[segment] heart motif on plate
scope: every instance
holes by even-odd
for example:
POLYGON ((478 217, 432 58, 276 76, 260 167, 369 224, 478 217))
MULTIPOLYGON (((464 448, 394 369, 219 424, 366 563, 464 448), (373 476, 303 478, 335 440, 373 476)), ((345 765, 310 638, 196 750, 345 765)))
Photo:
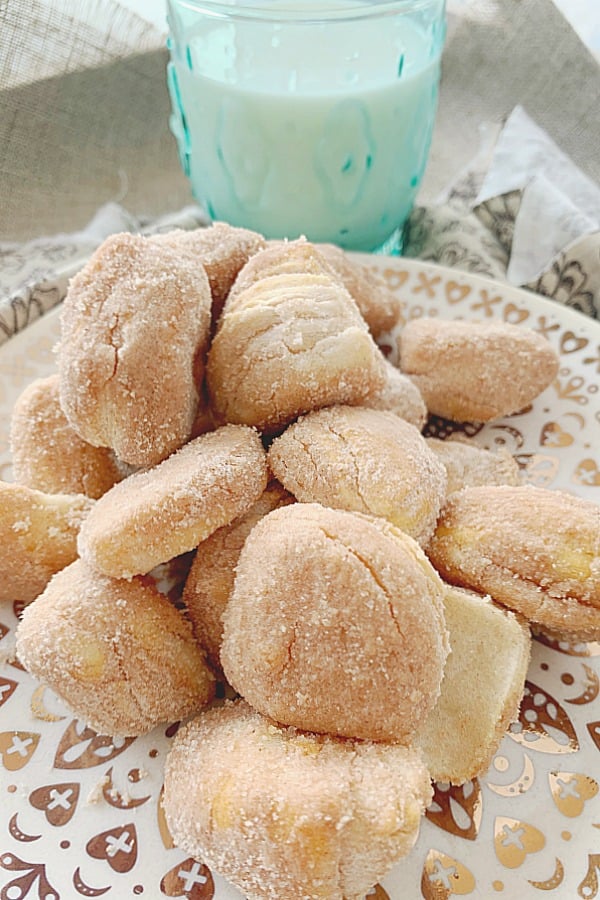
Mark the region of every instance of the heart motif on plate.
POLYGON ((529 317, 529 312, 516 306, 514 303, 507 303, 504 310, 504 319, 507 323, 519 325, 529 317))
POLYGON ((543 426, 540 438, 540 442, 542 446, 554 448, 569 446, 573 444, 574 440, 573 436, 562 428, 557 422, 549 422, 543 426))
POLYGON ((471 287, 467 285, 462 285, 454 281, 447 281, 445 288, 445 293, 447 301, 452 305, 462 302, 471 292, 471 287))
POLYGON ((134 866, 137 860, 137 833, 134 825, 131 823, 126 825, 102 832, 91 838, 86 845, 86 850, 89 856, 101 860, 105 860, 115 872, 122 873, 129 872, 134 866))
POLYGON ((589 458, 581 461, 574 472, 573 479, 575 483, 596 487, 600 486, 600 468, 594 459, 589 458))
POLYGON ((191 858, 189 858, 171 868, 162 879, 160 885, 161 892, 168 897, 183 897, 189 900, 211 900, 216 892, 211 872, 207 866, 191 858))
POLYGON ((0 733, 0 755, 4 768, 10 771, 16 771, 26 766, 33 755, 39 743, 41 735, 37 733, 14 731, 0 733))
POLYGON ((585 774, 564 772, 550 772, 548 778, 553 799, 557 807, 562 814, 572 818, 577 817, 582 813, 586 802, 598 794, 599 787, 595 779, 585 774))
POLYGON ((494 831, 494 843, 496 855, 503 866, 513 869, 521 866, 529 854, 537 852, 545 847, 546 839, 540 830, 529 824, 509 817, 498 816, 495 820, 494 831))
POLYGON ((29 796, 29 802, 34 808, 43 811, 48 822, 54 826, 62 826, 68 823, 74 814, 78 802, 80 787, 78 783, 73 782, 48 785, 34 790, 29 796))

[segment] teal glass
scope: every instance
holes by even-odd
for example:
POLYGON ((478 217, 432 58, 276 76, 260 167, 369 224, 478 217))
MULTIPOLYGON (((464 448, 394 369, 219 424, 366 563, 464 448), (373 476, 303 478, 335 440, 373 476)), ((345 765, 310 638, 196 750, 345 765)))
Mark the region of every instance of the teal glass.
POLYGON ((425 170, 436 113, 441 55, 445 32, 445 0, 384 0, 380 3, 348 0, 264 0, 260 2, 196 0, 168 0, 169 46, 168 84, 172 103, 171 128, 177 141, 181 162, 196 198, 212 218, 258 231, 270 238, 305 236, 315 242, 332 242, 348 249, 371 251, 397 247, 403 224, 411 211, 425 170))

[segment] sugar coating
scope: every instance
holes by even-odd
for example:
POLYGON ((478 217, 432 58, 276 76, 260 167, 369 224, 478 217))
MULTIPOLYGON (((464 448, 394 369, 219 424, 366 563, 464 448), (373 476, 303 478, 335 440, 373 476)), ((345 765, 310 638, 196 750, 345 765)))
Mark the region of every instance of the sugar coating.
POLYGON ((0 570, 2 574, 0 581, 0 601, 20 601, 29 603, 40 593, 54 574, 77 558, 77 536, 83 522, 93 506, 94 501, 80 494, 47 494, 22 485, 0 482, 0 570))
POLYGON ((107 578, 90 569, 83 561, 77 560, 54 577, 45 590, 25 612, 17 629, 17 651, 20 661, 32 675, 47 684, 84 720, 99 733, 123 736, 139 735, 166 721, 174 721, 196 712, 209 702, 214 694, 214 679, 183 615, 151 584, 136 578, 130 582, 107 578))
MULTIPOLYGON (((382 357, 353 299, 332 273, 288 271, 293 267, 289 261, 267 268, 269 273, 245 287, 225 307, 209 353, 207 368, 207 382, 213 407, 223 420, 256 426, 262 430, 273 432, 302 413, 335 403, 359 404, 384 382, 382 357)), ((267 251, 263 251, 247 264, 256 266, 267 251)))
POLYGON ((11 420, 10 439, 13 474, 16 482, 47 493, 61 493, 82 494, 97 499, 123 477, 123 471, 111 450, 103 447, 95 447, 80 438, 68 422, 60 404, 58 375, 54 374, 46 378, 34 380, 22 393, 15 404, 11 420))
POLYGON ((464 438, 457 440, 442 440, 435 438, 426 438, 426 443, 445 467, 448 479, 447 490, 448 495, 465 487, 500 484, 516 485, 520 483, 519 467, 513 456, 504 447, 491 452, 464 438))
POLYGON ((425 317, 410 320, 400 333, 400 367, 420 389, 430 413, 458 421, 487 421, 517 412, 524 408, 552 382, 558 371, 558 354, 544 337, 530 329, 502 322, 479 322, 450 321, 425 317))
POLYGON ((242 548, 250 532, 261 518, 276 508, 294 502, 294 498, 276 481, 272 479, 263 493, 247 512, 229 524, 220 528, 199 545, 183 590, 183 599, 197 639, 205 649, 211 664, 217 673, 221 673, 220 656, 223 627, 222 616, 234 586, 235 572, 242 548))
POLYGON ((239 559, 233 592, 223 614, 224 629, 221 662, 228 681, 253 707, 277 721, 312 731, 358 738, 409 743, 421 719, 430 711, 439 692, 448 647, 443 615, 443 585, 416 542, 387 522, 313 504, 298 503, 275 510, 259 521, 247 539, 239 559))
POLYGON ((396 415, 415 426, 421 432, 427 420, 427 409, 423 398, 417 386, 393 365, 388 360, 384 359, 384 367, 385 381, 382 387, 365 399, 364 404, 370 408, 392 412, 396 415))
POLYGON ((452 494, 442 512, 434 536, 426 549, 429 557, 443 577, 454 584, 490 595, 501 604, 521 613, 533 623, 585 640, 597 640, 600 636, 600 507, 591 502, 564 492, 524 485, 471 487, 452 494))
POLYGON ((209 280, 212 296, 212 318, 216 323, 234 281, 238 273, 251 257, 265 246, 265 240, 262 235, 247 229, 234 227, 224 222, 215 222, 209 227, 204 227, 188 231, 178 229, 162 234, 153 236, 149 239, 161 245, 168 245, 180 253, 190 254, 196 262, 204 268, 209 280))
POLYGON ((251 900, 360 900, 415 843, 422 814, 432 795, 428 775, 417 750, 391 745, 335 739, 278 727, 239 701, 202 714, 178 732, 167 757, 163 803, 169 828, 178 846, 223 874, 251 900))
POLYGON ((393 292, 388 289, 380 275, 354 259, 350 258, 345 251, 333 244, 318 244, 317 248, 340 279, 355 301, 372 334, 376 339, 383 333, 389 331, 398 324, 401 314, 402 302, 393 292))
POLYGON ((140 466, 155 465, 189 439, 197 407, 210 326, 211 293, 205 270, 187 255, 138 235, 120 234, 107 239, 70 283, 61 314, 61 339, 57 349, 61 405, 70 424, 84 440, 96 446, 110 447, 125 462, 140 466))
POLYGON ((446 491, 446 471, 430 450, 416 427, 390 412, 357 407, 333 406, 309 413, 288 427, 271 445, 268 454, 270 469, 289 492, 302 502, 317 502, 330 507, 357 511, 385 518, 422 543, 431 538, 446 491))
POLYGON ((196 547, 205 538, 243 513, 258 499, 268 481, 266 455, 256 431, 246 427, 230 425, 196 438, 156 467, 135 473, 109 491, 97 502, 94 515, 79 536, 78 547, 81 557, 99 571, 117 578, 126 578, 150 572, 154 567, 196 547))

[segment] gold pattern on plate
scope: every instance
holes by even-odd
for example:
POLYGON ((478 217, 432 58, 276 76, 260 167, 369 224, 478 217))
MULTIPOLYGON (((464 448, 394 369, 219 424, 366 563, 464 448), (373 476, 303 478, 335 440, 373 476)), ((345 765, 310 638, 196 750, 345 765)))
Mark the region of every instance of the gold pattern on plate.
POLYGON ((558 809, 563 815, 573 818, 581 816, 586 802, 596 796, 599 790, 598 783, 591 776, 579 773, 561 772, 549 772, 548 778, 553 799, 558 809))
POLYGON ((511 725, 507 734, 516 741, 534 750, 547 753, 571 753, 579 750, 579 743, 571 720, 558 702, 544 689, 527 680, 519 713, 519 720, 511 725))
POLYGON ((453 896, 461 896, 469 894, 474 890, 476 882, 474 877, 470 870, 457 860, 435 849, 429 849, 422 872, 421 883, 422 896, 427 900, 446 900, 453 896))
POLYGON ((590 854, 588 857, 588 868, 584 878, 578 887, 578 895, 586 900, 594 900, 598 893, 599 884, 598 879, 598 871, 600 868, 600 854, 590 854))
POLYGON ((39 720, 49 722, 54 722, 62 720, 65 716, 51 713, 44 704, 44 695, 48 687, 42 684, 36 687, 32 694, 30 706, 33 717, 39 720))
POLYGON ((16 771, 23 768, 28 764, 38 745, 41 737, 40 733, 34 733, 22 731, 11 731, 0 733, 0 757, 4 768, 10 771, 16 771))
POLYGON ((544 881, 539 881, 529 880, 529 882, 534 888, 545 891, 551 891, 556 889, 562 882, 564 878, 564 867, 562 861, 557 857, 555 861, 555 870, 551 877, 544 881))
POLYGON ((454 786, 443 783, 434 784, 434 795, 432 801, 425 814, 430 821, 447 832, 464 838, 468 840, 476 840, 482 816, 482 802, 480 785, 478 780, 474 779, 460 786, 454 786))
POLYGON ((571 433, 562 428, 560 424, 555 422, 548 422, 543 426, 540 437, 540 444, 545 447, 556 448, 567 447, 573 444, 575 439, 571 433))
POLYGON ((583 664, 583 668, 585 672, 586 678, 584 682, 584 689, 581 694, 573 698, 566 698, 565 702, 576 705, 583 705, 593 702, 597 697, 600 691, 600 679, 597 673, 587 664, 583 664))
POLYGON ((545 847, 546 839, 542 832, 534 826, 519 820, 502 816, 497 816, 494 823, 494 844, 496 855, 501 864, 507 868, 513 869, 521 866, 529 854, 537 852, 545 847))
POLYGON ((570 656, 583 658, 600 656, 600 642, 596 641, 592 642, 571 641, 565 640, 562 636, 540 630, 536 628, 532 631, 534 639, 545 646, 564 654, 570 656))
POLYGON ((572 476, 573 483, 585 485, 591 487, 600 487, 600 468, 595 460, 591 458, 585 458, 579 462, 572 476))
MULTIPOLYGON (((526 753, 524 756, 523 768, 518 778, 507 784, 498 784, 487 781, 487 787, 500 796, 507 797, 515 796, 519 794, 523 794, 531 788, 535 780, 535 769, 532 760, 526 753)), ((502 772, 502 769, 497 770, 502 772)))

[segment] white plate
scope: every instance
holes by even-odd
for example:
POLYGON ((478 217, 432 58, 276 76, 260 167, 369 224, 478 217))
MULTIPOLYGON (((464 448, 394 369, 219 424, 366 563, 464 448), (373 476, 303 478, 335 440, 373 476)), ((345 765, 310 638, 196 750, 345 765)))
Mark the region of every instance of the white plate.
MULTIPOLYGON (((7 663, 0 670, 0 900, 71 900, 78 897, 186 897, 190 900, 237 898, 238 892, 173 847, 159 810, 163 763, 172 731, 164 727, 126 744, 98 738, 70 716, 51 691, 40 686, 19 668, 7 663)), ((521 711, 521 734, 505 738, 486 776, 460 789, 438 789, 415 850, 369 896, 397 900, 441 900, 456 895, 483 898, 539 898, 542 891, 557 897, 596 898, 600 871, 600 800, 594 774, 600 771, 599 644, 553 646, 535 640, 529 679, 534 686, 521 711)), ((600 325, 579 314, 540 297, 464 273, 404 259, 368 257, 404 301, 404 317, 425 315, 484 320, 493 318, 524 325, 544 333, 561 354, 561 368, 555 383, 525 412, 470 432, 483 447, 503 446, 517 456, 527 480, 543 486, 565 489, 600 503, 600 325)), ((11 479, 7 434, 10 413, 16 397, 32 379, 49 374, 54 368, 52 348, 59 333, 56 309, 5 344, 0 351, 0 478, 11 479)), ((17 618, 7 603, 0 610, 0 652, 10 650, 17 618)), ((397 348, 394 334, 387 340, 393 354, 397 348)))

